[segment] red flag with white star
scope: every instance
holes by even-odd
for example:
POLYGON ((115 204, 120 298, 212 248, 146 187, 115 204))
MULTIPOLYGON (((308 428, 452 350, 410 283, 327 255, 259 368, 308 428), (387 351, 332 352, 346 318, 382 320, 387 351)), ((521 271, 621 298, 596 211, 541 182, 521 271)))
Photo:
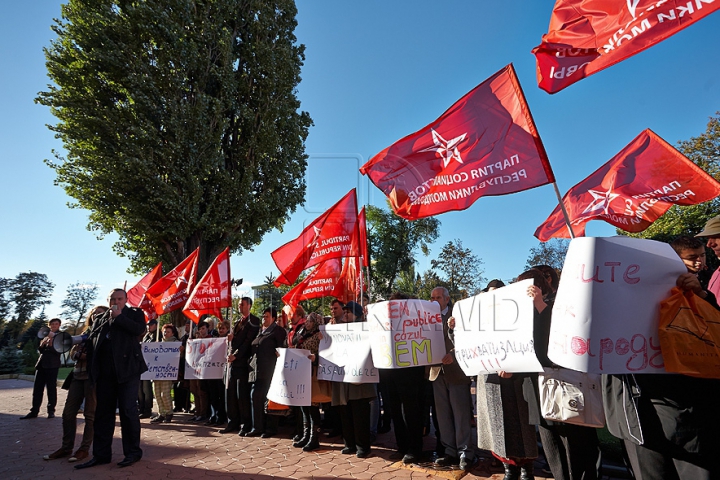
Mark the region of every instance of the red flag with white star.
POLYGON ((216 257, 216 258, 193 290, 183 308, 183 313, 195 323, 197 324, 201 316, 206 314, 214 315, 222 320, 221 308, 226 308, 232 305, 232 300, 230 278, 229 248, 227 248, 216 257))
MULTIPOLYGON (((646 129, 614 157, 584 180, 571 188, 563 199, 575 236, 584 236, 586 224, 591 220, 603 220, 627 232, 642 232, 673 205, 694 205, 708 201, 720 195, 720 183, 688 159, 651 130, 646 129)), ((545 222, 536 229, 535 236, 543 242, 553 238, 570 238, 559 204, 545 222)))
POLYGON ((196 283, 197 269, 197 259, 199 252, 199 246, 187 258, 161 279, 156 282, 146 291, 146 295, 152 303, 157 314, 161 315, 180 308, 183 308, 188 298, 196 283))
POLYGON ((146 322, 153 319, 156 319, 158 316, 149 298, 145 295, 148 288, 162 277, 162 262, 160 262, 133 287, 127 291, 127 302, 129 306, 140 308, 145 314, 146 322))
POLYGON ((339 201, 304 229, 300 236, 272 252, 272 257, 281 274, 274 282, 276 286, 282 284, 291 285, 305 269, 318 264, 328 259, 359 255, 358 248, 358 242, 354 240, 357 235, 357 202, 354 188, 339 201))
POLYGON ((388 197, 395 214, 410 220, 426 217, 453 210, 464 210, 480 197, 513 193, 553 182, 554 177, 544 149, 512 65, 508 65, 472 90, 453 105, 436 120, 420 130, 398 141, 373 157, 360 170, 388 197))
POLYGON ((620 0, 557 0, 551 16, 548 34, 543 35, 541 44, 533 50, 537 63, 537 78, 539 87, 549 93, 555 93, 584 78, 613 65, 658 43, 720 8, 720 3, 712 0, 666 0, 660 1, 620 0))
POLYGON ((325 261, 319 265, 302 281, 285 294, 282 298, 283 303, 290 306, 294 310, 298 303, 305 300, 315 298, 319 298, 327 296, 336 296, 335 291, 341 272, 341 258, 334 258, 325 261))

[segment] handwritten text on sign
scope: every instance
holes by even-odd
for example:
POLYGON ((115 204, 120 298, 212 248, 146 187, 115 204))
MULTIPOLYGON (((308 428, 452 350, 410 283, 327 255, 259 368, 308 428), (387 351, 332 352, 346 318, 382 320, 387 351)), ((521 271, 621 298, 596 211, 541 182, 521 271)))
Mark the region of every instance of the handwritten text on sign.
POLYGON ((319 346, 318 379, 339 382, 356 383, 379 383, 378 369, 374 366, 370 352, 370 333, 363 328, 368 325, 364 323, 347 323, 321 326, 322 337, 319 346))
POLYGON ((378 368, 397 368, 438 364, 446 353, 443 336, 442 317, 438 303, 422 300, 412 299, 410 300, 392 300, 368 305, 368 324, 371 335, 371 347, 373 362, 378 368))
POLYGON ((571 240, 553 310, 548 356, 555 363, 576 370, 593 373, 663 373, 664 367, 658 336, 659 303, 669 294, 679 275, 688 272, 679 257, 669 245, 655 241, 623 237, 598 238, 587 237, 571 240))
POLYGON ((311 386, 311 362, 308 357, 311 351, 303 349, 294 349, 278 348, 279 357, 276 362, 275 369, 268 393, 268 399, 279 404, 293 406, 310 406, 312 397, 311 386))
POLYGON ((227 365, 228 346, 226 338, 208 338, 202 339, 187 340, 186 351, 185 359, 186 363, 185 374, 185 379, 222 379, 227 365))
POLYGON ((498 371, 517 372, 539 372, 543 369, 535 354, 533 336, 533 327, 534 309, 532 299, 526 294, 533 281, 528 279, 511 285, 459 301, 454 305, 453 314, 455 321, 454 337, 455 341, 455 355, 460 366, 467 375, 494 373, 498 371))
POLYGON ((179 368, 181 342, 143 342, 141 345, 144 359, 148 367, 148 371, 141 375, 141 380, 177 380, 179 368))

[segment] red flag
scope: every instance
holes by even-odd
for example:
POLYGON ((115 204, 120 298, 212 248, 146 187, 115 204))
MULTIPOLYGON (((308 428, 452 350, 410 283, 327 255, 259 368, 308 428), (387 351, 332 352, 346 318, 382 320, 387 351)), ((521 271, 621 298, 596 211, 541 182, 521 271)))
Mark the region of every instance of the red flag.
POLYGON ((162 277, 162 262, 161 262, 147 274, 133 287, 127 291, 127 302, 130 306, 142 309, 145 314, 146 322, 153 319, 156 319, 158 316, 154 309, 151 301, 146 295, 147 289, 162 277))
POLYGON ((338 284, 332 295, 337 298, 346 303, 349 301, 357 301, 362 291, 367 290, 367 286, 364 281, 362 267, 359 257, 351 257, 345 259, 338 284))
POLYGON ((464 96, 436 120, 422 129, 398 141, 373 157, 360 169, 389 199, 394 212, 404 218, 413 220, 453 210, 464 210, 481 196, 509 194, 553 182, 553 174, 512 65, 508 65, 464 96))
POLYGON ((360 212, 358 216, 358 220, 359 240, 360 243, 359 248, 359 253, 361 257, 362 261, 362 266, 366 268, 369 264, 369 260, 367 248, 367 235, 366 218, 366 214, 365 207, 363 207, 360 212))
MULTIPOLYGON (((694 205, 713 199, 720 194, 720 183, 697 166, 648 128, 614 157, 584 180, 571 188, 563 199, 575 236, 585 235, 585 226, 590 220, 601 219, 627 232, 640 232, 647 228, 673 205, 694 205)), ((559 205, 536 231, 535 235, 541 242, 554 238, 570 238, 563 215, 559 205)))
POLYGON ((229 246, 221 253, 215 259, 192 292, 187 300, 183 309, 183 313, 195 323, 198 323, 201 316, 205 314, 210 314, 222 319, 221 308, 231 307, 232 301, 230 278, 229 246))
POLYGON ((328 296, 335 296, 335 289, 339 279, 341 271, 341 258, 334 258, 325 261, 319 265, 301 282, 285 294, 282 298, 283 302, 294 310, 298 303, 307 299, 318 298, 328 296))
POLYGON ((304 229, 299 237, 275 250, 271 255, 281 273, 275 281, 275 285, 285 284, 290 285, 297 279, 304 269, 311 267, 331 258, 338 258, 346 256, 358 256, 357 243, 354 239, 357 231, 357 205, 355 189, 354 188, 339 201, 304 229))
POLYGON ((157 314, 161 315, 183 307, 195 285, 197 272, 197 259, 199 251, 199 247, 187 257, 187 258, 161 279, 153 284, 146 292, 146 296, 151 300, 157 314))
POLYGON ((663 1, 617 0, 557 0, 551 18, 548 33, 542 37, 541 44, 533 50, 537 63, 537 78, 539 87, 550 93, 555 93, 581 79, 613 65, 656 44, 720 8, 720 3, 712 0, 667 0, 663 1))

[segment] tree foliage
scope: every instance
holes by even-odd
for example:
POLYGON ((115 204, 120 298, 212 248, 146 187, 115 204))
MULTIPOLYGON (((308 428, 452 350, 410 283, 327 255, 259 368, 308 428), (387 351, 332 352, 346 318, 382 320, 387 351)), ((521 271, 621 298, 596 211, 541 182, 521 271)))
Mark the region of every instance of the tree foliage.
POLYGON ((68 287, 66 296, 61 305, 63 308, 62 314, 65 319, 69 321, 65 326, 65 329, 70 329, 74 332, 81 327, 86 315, 93 305, 92 305, 98 295, 98 284, 89 284, 75 283, 68 287))
MULTIPOLYGON (((708 219, 720 213, 720 197, 699 205, 689 206, 673 206, 647 229, 639 233, 631 234, 618 229, 618 234, 641 238, 653 239, 667 242, 679 235, 693 235, 701 231, 708 219)), ((696 137, 678 142, 677 149, 692 161, 716 179, 720 181, 720 110, 715 116, 710 118, 705 132, 696 137)))
POLYGON ((37 309, 49 304, 54 287, 45 274, 34 272, 24 272, 19 274, 13 279, 8 279, 7 288, 9 301, 13 307, 14 315, 5 325, 1 342, 3 346, 19 338, 27 323, 37 309))
POLYGON ((50 107, 59 122, 50 127, 62 141, 68 155, 47 162, 57 173, 56 183, 77 201, 72 206, 90 210, 88 228, 100 237, 114 231, 121 237, 114 247, 117 253, 130 258, 132 271, 145 273, 160 260, 173 267, 200 245, 199 275, 227 245, 234 253, 257 245, 268 230, 280 228, 304 197, 306 158, 303 145, 312 122, 307 112, 300 112, 296 92, 305 49, 295 41, 296 7, 292 0, 211 0, 200 2, 185 0, 69 0, 52 28, 58 36, 45 51, 49 76, 53 82, 35 101, 50 107))
POLYGON ((387 298, 395 288, 395 284, 401 272, 409 272, 415 263, 415 255, 419 249, 424 255, 429 255, 429 247, 439 236, 440 221, 433 217, 410 221, 399 217, 394 212, 369 205, 366 209, 368 252, 371 260, 370 270, 371 286, 373 290, 373 297, 382 297, 387 298))
POLYGON ((542 265, 547 265, 558 271, 562 270, 565 258, 569 245, 569 240, 555 238, 545 242, 540 242, 538 246, 531 248, 527 259, 525 268, 529 269, 535 266, 542 265))
POLYGON ((473 254, 471 249, 463 247, 461 239, 456 239, 445 244, 442 249, 437 259, 430 262, 433 269, 438 269, 444 273, 444 283, 450 294, 451 299, 454 301, 476 294, 480 289, 485 280, 482 275, 483 271, 480 266, 484 263, 479 257, 473 254))

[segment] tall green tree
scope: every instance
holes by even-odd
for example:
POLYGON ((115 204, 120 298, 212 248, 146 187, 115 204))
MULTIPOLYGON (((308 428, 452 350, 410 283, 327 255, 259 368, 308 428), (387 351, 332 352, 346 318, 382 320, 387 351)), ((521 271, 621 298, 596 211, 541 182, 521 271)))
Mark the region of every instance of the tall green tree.
POLYGON ((62 315, 69 322, 65 325, 65 329, 70 329, 73 334, 81 327, 86 315, 91 308, 93 303, 97 297, 99 288, 97 284, 78 283, 69 285, 66 296, 61 305, 63 308, 62 315))
POLYGON ((408 272, 413 267, 418 250, 427 256, 430 251, 429 247, 439 236, 440 221, 432 217, 411 221, 399 217, 394 212, 369 205, 366 209, 368 252, 371 260, 370 270, 371 284, 373 291, 372 298, 382 297, 387 298, 395 287, 395 283, 401 272, 408 272))
POLYGON ((8 286, 9 298, 13 306, 14 314, 12 318, 5 326, 2 337, 2 345, 5 345, 18 339, 25 327, 28 320, 32 318, 33 314, 37 309, 42 307, 51 303, 50 298, 54 288, 54 283, 50 282, 45 274, 34 272, 22 272, 10 281, 8 286))
POLYGON ((464 248, 460 239, 456 239, 446 243, 439 254, 437 259, 431 261, 431 268, 439 270, 444 273, 444 279, 445 285, 449 292, 451 299, 454 301, 474 295, 481 289, 481 285, 485 282, 481 266, 483 262, 477 255, 473 254, 471 249, 464 248))
POLYGON ((547 265, 559 271, 562 270, 565 258, 569 245, 569 240, 555 238, 545 242, 540 242, 538 246, 531 248, 527 259, 525 268, 529 269, 535 266, 542 265, 547 265))
POLYGON ((45 49, 48 73, 52 83, 35 100, 49 107, 59 122, 50 127, 62 141, 67 154, 47 163, 57 172, 56 182, 76 201, 70 206, 90 210, 88 228, 101 237, 113 231, 120 236, 114 251, 131 259, 131 271, 144 273, 161 260, 171 268, 200 245, 199 275, 227 245, 233 253, 256 246, 270 229, 280 228, 304 198, 306 158, 303 145, 312 122, 307 112, 301 112, 296 93, 305 48, 295 40, 296 8, 293 0, 68 0, 52 28, 58 37, 45 49))
MULTIPOLYGON (((618 229, 618 234, 664 241, 669 241, 681 234, 693 235, 701 231, 708 219, 720 214, 720 196, 708 202, 693 206, 673 206, 661 217, 654 222, 649 228, 642 232, 633 235, 618 229)), ((678 142, 676 148, 693 162, 715 178, 720 181, 720 110, 714 116, 710 118, 705 132, 696 137, 692 137, 688 140, 678 142)), ((708 256, 709 260, 715 256, 708 256)))

